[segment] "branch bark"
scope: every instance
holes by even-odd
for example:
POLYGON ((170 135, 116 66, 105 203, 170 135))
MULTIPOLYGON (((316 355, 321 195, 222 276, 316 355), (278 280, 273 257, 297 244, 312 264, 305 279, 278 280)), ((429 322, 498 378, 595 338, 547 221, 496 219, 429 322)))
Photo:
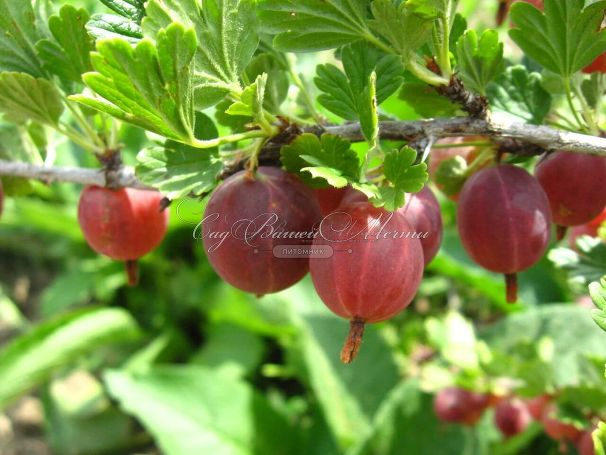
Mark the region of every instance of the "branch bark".
MULTIPOLYGON (((591 154, 606 156, 606 139, 554 129, 549 127, 493 120, 462 118, 438 119, 405 122, 395 121, 380 122, 381 139, 413 141, 428 137, 436 139, 448 137, 471 136, 488 136, 497 141, 514 141, 507 145, 507 152, 524 154, 524 147, 528 147, 534 154, 538 150, 565 150, 570 152, 591 154)), ((106 186, 105 171, 98 169, 52 167, 0 160, 0 176, 10 176, 41 180, 48 183, 56 181, 92 185, 106 186)), ((279 163, 280 147, 302 132, 321 134, 325 132, 336 135, 353 142, 364 141, 359 123, 352 123, 343 125, 322 127, 316 126, 302 129, 290 134, 286 134, 271 141, 261 155, 261 164, 275 165, 279 163)), ((139 181, 135 176, 133 169, 126 167, 114 172, 111 177, 117 186, 145 189, 152 189, 139 181)), ((238 163, 227 167, 232 173, 238 170, 238 163)))
MULTIPOLYGON (((606 156, 606 139, 598 137, 558 130, 549 127, 494 120, 485 120, 462 117, 447 119, 435 119, 409 122, 389 121, 380 123, 381 138, 393 140, 415 140, 424 136, 438 138, 466 136, 489 136, 495 139, 509 139, 518 141, 522 144, 527 144, 537 146, 547 150, 565 150, 571 152, 592 154, 606 156)), ((353 123, 344 125, 326 127, 325 132, 340 136, 353 142, 364 140, 359 124, 353 123)))
MULTIPOLYGON (((52 167, 12 161, 0 160, 0 176, 9 176, 40 180, 47 183, 58 182, 64 182, 75 183, 85 185, 91 185, 106 186, 107 182, 105 172, 101 169, 80 168, 72 167, 52 167)), ((154 189, 141 183, 136 177, 132 168, 124 167, 113 173, 113 181, 117 186, 141 189, 154 189)))

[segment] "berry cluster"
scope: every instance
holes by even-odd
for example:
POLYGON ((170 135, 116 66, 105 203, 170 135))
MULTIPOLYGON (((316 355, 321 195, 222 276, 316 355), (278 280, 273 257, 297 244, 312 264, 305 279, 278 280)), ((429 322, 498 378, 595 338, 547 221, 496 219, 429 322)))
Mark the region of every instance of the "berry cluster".
MULTIPOLYGON (((512 395, 505 397, 499 397, 494 395, 474 392, 458 387, 451 387, 440 390, 434 397, 433 410, 440 421, 472 426, 476 424, 488 408, 494 407, 494 423, 505 438, 510 438, 524 432, 533 421, 540 423, 545 433, 554 440, 564 443, 573 443, 581 455, 591 455, 595 454, 592 436, 593 424, 589 424, 587 428, 579 428, 571 423, 564 422, 557 417, 557 408, 553 401, 553 397, 549 395, 541 395, 530 399, 526 399, 512 395)), ((587 421, 592 421, 590 415, 587 421)))

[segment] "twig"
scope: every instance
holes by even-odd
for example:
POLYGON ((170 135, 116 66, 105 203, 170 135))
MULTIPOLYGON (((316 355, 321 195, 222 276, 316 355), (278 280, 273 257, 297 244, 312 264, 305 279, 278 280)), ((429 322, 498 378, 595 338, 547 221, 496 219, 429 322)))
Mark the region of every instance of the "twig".
MULTIPOLYGON (((80 168, 70 167, 51 167, 26 163, 0 160, 0 176, 6 176, 19 177, 40 180, 49 183, 57 181, 74 183, 86 185, 91 185, 106 186, 106 176, 103 169, 80 168)), ((134 170, 126 167, 117 172, 113 175, 115 184, 121 187, 128 187, 142 189, 154 189, 143 184, 135 177, 134 170)))
MULTIPOLYGON (((380 135, 382 139, 409 141, 418 141, 428 137, 438 138, 468 136, 488 136, 501 146, 504 151, 519 155, 536 155, 548 150, 565 150, 570 152, 591 154, 606 156, 606 138, 597 137, 559 130, 544 126, 538 126, 505 121, 476 119, 461 117, 457 118, 403 122, 399 121, 386 121, 380 123, 380 135)), ((11 176, 27 178, 50 182, 56 181, 105 186, 106 178, 102 170, 79 168, 68 168, 52 167, 0 160, 0 176, 11 176)), ((325 132, 336 135, 353 142, 364 140, 359 123, 352 123, 343 125, 322 127, 318 126, 303 128, 292 125, 267 144, 259 156, 260 164, 278 166, 281 146, 289 143, 298 135, 304 132, 320 135, 325 132)), ((152 189, 136 179, 132 168, 123 168, 115 174, 115 182, 118 186, 145 189, 152 189)), ((226 167, 220 178, 222 179, 242 169, 242 163, 236 162, 226 167)))

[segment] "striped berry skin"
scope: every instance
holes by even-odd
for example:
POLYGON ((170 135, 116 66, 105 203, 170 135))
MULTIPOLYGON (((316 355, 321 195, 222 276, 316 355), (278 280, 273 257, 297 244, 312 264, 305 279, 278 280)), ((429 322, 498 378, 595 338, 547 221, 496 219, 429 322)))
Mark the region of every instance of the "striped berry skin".
POLYGON ((462 244, 467 252, 476 263, 491 271, 505 274, 507 287, 507 302, 515 302, 517 298, 516 274, 534 265, 542 256, 547 248, 550 235, 551 213, 548 200, 537 180, 521 168, 506 164, 499 164, 476 173, 466 182, 461 193, 457 216, 457 224, 462 244))
POLYGON ((88 186, 83 191, 80 198, 78 209, 78 220, 86 240, 93 250, 110 258, 126 262, 129 279, 129 284, 134 285, 137 281, 136 260, 150 252, 160 244, 166 233, 168 221, 168 211, 160 208, 162 196, 159 192, 125 188, 115 190, 97 186, 88 186))
POLYGON ((340 207, 338 213, 324 219, 320 227, 320 233, 314 241, 314 248, 329 245, 334 251, 331 257, 311 257, 310 270, 315 289, 326 306, 336 314, 351 321, 351 331, 341 356, 342 361, 349 364, 356 355, 362 336, 364 324, 383 321, 396 315, 410 304, 420 284, 423 272, 423 255, 421 243, 414 235, 414 229, 401 214, 374 207, 367 202, 354 202, 340 207))
POLYGON ((421 237, 420 239, 424 255, 425 266, 434 259, 438 252, 442 241, 443 233, 443 223, 439 203, 431 189, 426 186, 419 192, 411 195, 407 204, 402 208, 399 211, 407 220, 421 237))
POLYGON ((606 191, 604 191, 604 183, 606 179, 606 157, 566 152, 556 152, 549 155, 538 164, 535 170, 535 175, 546 193, 550 203, 554 222, 558 225, 566 227, 581 225, 590 222, 600 214, 606 205, 606 191))
POLYGON ((299 235, 312 232, 314 225, 322 218, 319 205, 311 189, 306 186, 295 176, 275 167, 259 167, 254 174, 242 171, 227 178, 213 193, 206 208, 202 225, 203 244, 211 265, 222 279, 236 288, 258 295, 273 293, 286 289, 303 278, 309 269, 308 257, 277 257, 274 253, 274 247, 281 245, 309 246, 312 238, 281 238, 271 235, 272 229, 276 234, 281 230, 299 235), (224 240, 215 237, 213 233, 229 233, 224 240))

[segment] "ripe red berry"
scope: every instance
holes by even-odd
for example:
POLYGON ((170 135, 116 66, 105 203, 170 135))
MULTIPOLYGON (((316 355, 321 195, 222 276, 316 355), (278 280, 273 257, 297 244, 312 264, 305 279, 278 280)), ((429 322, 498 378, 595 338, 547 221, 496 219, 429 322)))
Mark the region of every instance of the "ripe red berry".
POLYGON ((606 73, 606 53, 603 53, 596 58, 591 64, 583 69, 583 73, 589 74, 598 72, 601 73, 606 73))
POLYGON ((159 245, 166 233, 168 218, 168 211, 161 211, 162 196, 159 192, 125 188, 115 190, 96 186, 88 186, 83 191, 80 198, 78 210, 78 219, 85 238, 93 250, 115 260, 126 261, 127 270, 129 277, 129 284, 134 285, 137 281, 136 261, 159 245))
POLYGON ((437 255, 442 241, 443 229, 442 219, 439 202, 429 187, 425 186, 419 193, 412 194, 408 203, 398 211, 405 216, 407 220, 421 237, 420 239, 423 249, 425 266, 437 255))
POLYGON ((466 182, 461 193, 457 217, 457 224, 463 246, 472 259, 485 268, 491 271, 505 274, 507 285, 507 302, 515 302, 517 298, 516 274, 530 267, 540 259, 548 246, 551 217, 549 204, 544 192, 536 180, 523 169, 510 165, 500 164, 478 172, 466 182))
POLYGON ((435 395, 433 405, 435 413, 440 420, 446 422, 473 425, 480 419, 483 413, 488 406, 490 401, 488 395, 473 392, 460 388, 454 387, 450 387, 441 390, 435 395))
POLYGON ((588 431, 584 431, 579 438, 577 444, 576 444, 579 455, 595 455, 595 448, 592 435, 592 430, 588 431))
POLYGON ((204 246, 211 264, 220 277, 236 288, 259 295, 281 291, 298 282, 309 271, 308 259, 304 253, 288 252, 284 254, 274 254, 274 248, 283 245, 308 248, 311 243, 313 227, 321 218, 320 208, 312 190, 306 186, 295 176, 273 167, 259 167, 253 175, 242 171, 227 178, 214 192, 207 205, 202 225, 204 246))
POLYGON ((525 400, 526 406, 534 420, 541 420, 544 410, 551 400, 551 396, 544 394, 546 395, 542 395, 529 399, 525 400))
POLYGON ((525 403, 519 399, 515 398, 511 398, 500 402, 495 409, 495 423, 497 427, 505 437, 512 437, 524 431, 532 421, 532 417, 525 403))
POLYGON ((344 196, 351 187, 339 188, 330 187, 330 188, 317 189, 313 190, 318 201, 323 216, 325 216, 333 212, 341 203, 344 196))
POLYGON ((579 429, 573 425, 561 421, 556 418, 556 408, 554 404, 550 404, 544 408, 541 420, 546 434, 555 440, 565 440, 576 441, 579 437, 581 433, 579 429))
MULTIPOLYGON (((549 155, 536 166, 535 174, 548 197, 550 204, 554 223, 560 226, 567 227, 581 225, 589 222, 599 215, 606 204, 606 191, 603 191, 603 186, 606 179, 606 158, 598 156, 565 152, 556 152, 549 155)), ((563 236, 564 231, 560 229, 559 238, 563 236)))
POLYGON ((334 250, 331 257, 310 257, 310 270, 315 288, 323 302, 337 315, 350 320, 351 326, 350 334, 341 354, 343 363, 351 363, 359 348, 365 323, 375 323, 391 318, 408 306, 419 287, 423 272, 423 256, 421 244, 418 238, 411 237, 414 231, 404 217, 397 212, 391 213, 373 206, 367 202, 358 202, 340 207, 338 213, 324 219, 320 227, 320 232, 314 241, 314 247, 323 248, 326 244, 334 250))

